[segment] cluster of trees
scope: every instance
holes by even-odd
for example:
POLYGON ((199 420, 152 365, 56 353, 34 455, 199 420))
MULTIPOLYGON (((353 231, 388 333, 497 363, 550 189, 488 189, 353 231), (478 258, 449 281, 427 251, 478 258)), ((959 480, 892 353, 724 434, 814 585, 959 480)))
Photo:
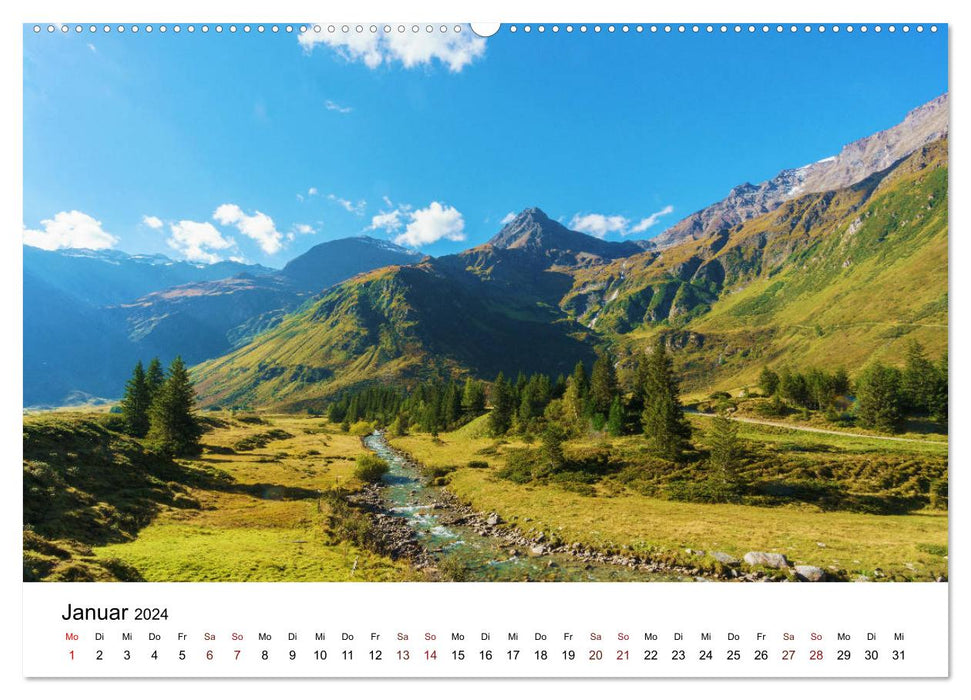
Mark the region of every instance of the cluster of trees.
POLYGON ((456 428, 486 412, 487 399, 491 407, 488 418, 488 430, 495 438, 511 433, 540 438, 542 448, 554 463, 562 461, 562 455, 556 446, 565 439, 583 434, 588 430, 605 431, 612 435, 644 434, 661 455, 677 460, 688 447, 691 431, 680 404, 678 383, 671 359, 660 341, 650 353, 641 357, 631 386, 622 386, 618 380, 614 359, 606 352, 600 355, 589 372, 583 363, 579 361, 570 377, 520 373, 513 382, 500 373, 487 391, 484 383, 471 378, 460 384, 454 381, 421 383, 409 393, 389 387, 372 386, 343 396, 328 406, 328 420, 348 426, 359 421, 377 422, 402 435, 412 428, 433 434, 456 428))
POLYGON ((813 410, 831 411, 841 402, 846 402, 851 394, 855 395, 857 423, 864 427, 891 432, 899 431, 906 416, 928 416, 939 422, 946 422, 948 415, 948 362, 946 353, 936 362, 929 359, 922 345, 914 340, 909 346, 903 369, 874 362, 863 369, 853 383, 844 369, 840 368, 831 373, 815 368, 802 373, 784 369, 778 373, 765 366, 759 376, 759 386, 763 394, 779 401, 783 399, 796 406, 813 410))
POLYGON ((759 387, 766 396, 777 396, 788 401, 797 406, 813 410, 827 410, 835 407, 838 401, 850 392, 851 385, 849 376, 844 368, 838 368, 832 372, 814 368, 801 373, 785 368, 778 373, 765 366, 759 376, 759 387))
POLYGON ((488 415, 490 432, 496 437, 511 432, 527 435, 541 434, 542 449, 554 465, 563 458, 556 445, 567 437, 579 435, 590 429, 603 430, 612 435, 643 434, 658 452, 675 460, 688 448, 691 431, 680 404, 678 383, 671 360, 662 342, 657 342, 651 353, 641 356, 631 387, 624 387, 618 380, 614 359, 606 351, 599 356, 589 374, 581 361, 570 376, 553 381, 545 375, 520 376, 515 383, 508 382, 501 373, 492 384, 491 393, 492 412, 488 415))
POLYGON ((343 396, 329 406, 327 413, 329 421, 347 426, 360 421, 376 422, 380 425, 391 426, 396 433, 405 434, 411 426, 415 426, 422 431, 436 434, 440 431, 453 430, 486 411, 486 391, 484 383, 470 378, 461 384, 453 380, 421 383, 414 390, 405 392, 392 387, 372 386, 343 396))
POLYGON ((169 366, 168 371, 164 371, 158 357, 151 360, 146 371, 141 361, 137 363, 127 384, 120 407, 127 434, 139 438, 145 438, 150 445, 169 456, 191 456, 199 453, 202 429, 194 414, 195 392, 187 370, 180 357, 176 357, 169 366))
POLYGON ((935 421, 946 423, 948 419, 948 360, 946 352, 937 362, 930 361, 920 343, 914 341, 909 346, 904 369, 874 363, 865 368, 855 382, 858 421, 863 426, 892 432, 899 431, 905 417, 911 415, 929 416, 935 421))

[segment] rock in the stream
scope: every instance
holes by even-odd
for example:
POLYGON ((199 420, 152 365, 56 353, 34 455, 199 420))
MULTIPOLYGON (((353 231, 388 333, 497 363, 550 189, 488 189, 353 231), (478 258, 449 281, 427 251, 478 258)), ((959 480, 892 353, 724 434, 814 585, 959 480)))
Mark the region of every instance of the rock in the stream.
POLYGON ((489 514, 489 515, 486 519, 486 524, 490 526, 495 526, 503 522, 501 518, 497 513, 494 512, 489 514))
POLYGON ((798 565, 794 567, 797 579, 802 581, 815 582, 825 581, 827 576, 826 572, 819 567, 808 565, 798 565))
POLYGON ((790 568, 791 564, 783 554, 776 553, 756 552, 749 552, 744 555, 744 561, 751 566, 763 566, 777 569, 790 568))
POLYGON ((538 544, 530 547, 530 553, 535 556, 539 556, 543 555, 546 551, 546 547, 542 544, 538 544))

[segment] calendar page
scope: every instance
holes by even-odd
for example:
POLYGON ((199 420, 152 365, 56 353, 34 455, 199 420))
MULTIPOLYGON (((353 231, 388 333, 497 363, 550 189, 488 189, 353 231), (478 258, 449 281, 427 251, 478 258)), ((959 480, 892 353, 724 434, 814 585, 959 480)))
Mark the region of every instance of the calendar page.
POLYGON ((938 13, 915 21, 571 21, 470 22, 425 17, 278 16, 268 7, 256 21, 157 12, 154 22, 41 16, 22 24, 22 453, 23 675, 28 678, 945 678, 949 676, 949 25, 938 13))

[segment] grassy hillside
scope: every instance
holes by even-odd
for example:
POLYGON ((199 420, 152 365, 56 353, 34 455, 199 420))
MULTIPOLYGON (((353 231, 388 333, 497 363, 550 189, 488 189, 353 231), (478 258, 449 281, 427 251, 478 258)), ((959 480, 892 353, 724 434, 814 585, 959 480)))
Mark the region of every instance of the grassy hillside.
POLYGON ((196 370, 197 385, 205 403, 226 406, 244 404, 295 409, 323 405, 322 399, 348 387, 368 382, 407 381, 466 373, 493 378, 499 371, 570 369, 577 359, 591 357, 590 346, 573 336, 585 330, 568 321, 558 320, 555 308, 521 308, 489 294, 475 276, 460 271, 447 274, 428 263, 416 266, 387 268, 363 275, 332 289, 238 351, 199 366, 196 370))
POLYGON ((364 452, 358 437, 332 433, 320 422, 304 418, 209 415, 200 458, 172 462, 145 450, 140 443, 117 432, 117 416, 57 413, 24 418, 24 580, 78 581, 107 580, 198 581, 394 580, 413 576, 408 567, 344 542, 334 532, 330 509, 320 493, 337 485, 354 490, 358 485, 352 475, 355 455, 364 452))
POLYGON ((117 432, 118 417, 106 414, 94 415, 59 413, 25 417, 23 429, 24 580, 68 580, 139 579, 138 572, 115 561, 94 559, 91 546, 130 540, 164 508, 196 509, 200 504, 188 494, 191 486, 212 486, 227 483, 228 477, 219 471, 185 466, 146 451, 140 443, 117 432))
POLYGON ((899 365, 909 340, 917 339, 936 357, 947 348, 947 140, 941 140, 923 148, 888 171, 844 190, 802 197, 765 216, 709 238, 586 272, 565 302, 581 313, 580 319, 614 336, 620 346, 636 352, 659 333, 664 333, 684 373, 687 387, 708 390, 752 385, 762 364, 831 367, 842 365, 853 372, 874 358, 899 365))

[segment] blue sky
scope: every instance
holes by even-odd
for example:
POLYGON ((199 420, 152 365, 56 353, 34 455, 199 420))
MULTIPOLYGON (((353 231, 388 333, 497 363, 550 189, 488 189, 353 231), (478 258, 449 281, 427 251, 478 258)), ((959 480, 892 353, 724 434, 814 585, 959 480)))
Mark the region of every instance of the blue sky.
POLYGON ((236 258, 277 267, 323 240, 367 233, 441 255, 482 243, 494 234, 507 214, 534 205, 567 224, 613 240, 649 237, 726 194, 731 187, 832 155, 841 145, 897 123, 910 109, 947 91, 947 38, 944 26, 938 32, 713 34, 500 32, 487 40, 450 32, 394 37, 352 36, 349 43, 324 32, 298 41, 297 33, 103 33, 35 33, 24 27, 24 240, 50 248, 81 244, 205 261, 236 258))

